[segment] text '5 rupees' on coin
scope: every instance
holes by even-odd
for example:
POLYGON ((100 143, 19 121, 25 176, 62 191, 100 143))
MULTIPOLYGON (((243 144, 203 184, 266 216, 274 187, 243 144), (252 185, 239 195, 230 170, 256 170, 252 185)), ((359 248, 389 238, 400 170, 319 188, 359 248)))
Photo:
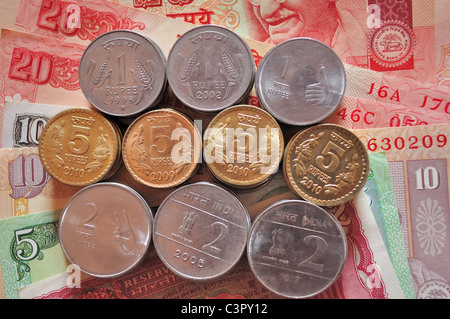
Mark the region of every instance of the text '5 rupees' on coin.
POLYGON ((365 184, 369 173, 369 159, 367 151, 363 144, 357 136, 349 130, 340 126, 331 124, 319 124, 300 131, 290 139, 286 147, 284 156, 283 169, 284 177, 289 188, 296 194, 306 200, 321 206, 333 206, 342 204, 355 197, 365 184))
POLYGON ((50 119, 44 127, 40 135, 38 148, 41 161, 48 173, 57 180, 65 184, 75 186, 85 186, 106 179, 113 174, 121 166, 121 155, 120 151, 121 141, 121 133, 118 127, 98 112, 87 108, 72 108, 58 113, 50 119))

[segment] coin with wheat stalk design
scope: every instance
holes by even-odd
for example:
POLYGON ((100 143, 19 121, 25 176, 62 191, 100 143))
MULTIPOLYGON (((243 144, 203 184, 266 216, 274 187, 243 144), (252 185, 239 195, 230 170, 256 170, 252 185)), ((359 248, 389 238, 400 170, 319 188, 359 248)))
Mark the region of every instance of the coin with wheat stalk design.
POLYGON ((85 50, 81 59, 79 69, 79 80, 82 91, 88 100, 99 110, 109 115, 129 117, 134 116, 156 105, 161 99, 166 88, 167 80, 165 71, 166 59, 157 44, 150 39, 136 32, 128 30, 115 30, 103 34, 95 39, 85 50))
POLYGON ((220 26, 210 25, 196 27, 182 35, 173 46, 167 60, 167 75, 169 84, 176 97, 189 107, 201 112, 216 112, 235 104, 239 103, 246 98, 253 86, 255 71, 254 59, 250 49, 244 40, 232 31, 220 26))

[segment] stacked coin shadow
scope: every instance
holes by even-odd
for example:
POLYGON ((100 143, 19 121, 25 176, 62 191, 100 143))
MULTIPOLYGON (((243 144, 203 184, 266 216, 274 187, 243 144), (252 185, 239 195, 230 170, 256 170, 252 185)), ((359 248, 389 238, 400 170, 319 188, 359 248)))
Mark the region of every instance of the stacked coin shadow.
POLYGON ((246 252, 250 268, 261 284, 274 293, 287 298, 306 298, 316 295, 331 285, 341 273, 347 255, 345 235, 341 226, 333 216, 321 207, 339 205, 353 198, 365 183, 369 164, 366 150, 354 134, 337 125, 318 124, 332 114, 340 102, 345 90, 345 73, 342 63, 330 48, 316 40, 301 38, 289 40, 274 47, 261 60, 257 70, 251 51, 243 39, 234 32, 219 26, 207 25, 193 28, 178 38, 166 59, 156 43, 135 31, 117 30, 100 35, 86 49, 80 62, 79 78, 82 91, 93 107, 70 109, 54 116, 44 128, 39 141, 40 158, 50 175, 63 183, 83 187, 67 204, 61 217, 59 233, 61 245, 68 259, 89 275, 104 278, 117 277, 134 269, 145 256, 152 243, 163 263, 178 276, 195 281, 214 280, 231 270, 246 252), (280 167, 288 188, 300 199, 278 201, 260 212, 252 222, 246 207, 235 193, 252 191, 265 186, 280 167), (261 107, 244 104, 253 86, 261 107), (297 132, 287 141, 281 126, 297 132), (200 166, 207 171, 199 182, 194 178, 200 166), (194 119, 207 118, 206 128, 198 127, 194 119), (177 101, 174 106, 166 102, 177 101))

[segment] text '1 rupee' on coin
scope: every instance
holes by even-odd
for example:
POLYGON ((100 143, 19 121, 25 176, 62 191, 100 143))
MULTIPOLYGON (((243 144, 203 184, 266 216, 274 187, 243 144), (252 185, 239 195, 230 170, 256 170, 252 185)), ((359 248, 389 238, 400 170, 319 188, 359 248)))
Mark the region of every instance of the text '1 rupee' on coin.
POLYGON ((114 30, 97 37, 86 49, 80 61, 79 77, 81 89, 88 100, 99 110, 109 115, 130 117, 138 114, 154 106, 161 100, 166 86, 165 57, 159 47, 151 40, 136 32, 128 30, 114 30))
POLYGON ((173 46, 168 57, 167 69, 168 81, 175 95, 186 105, 195 110, 202 112, 217 112, 242 101, 247 97, 253 86, 255 70, 254 58, 249 47, 241 37, 232 31, 220 26, 209 25, 196 27, 182 35, 173 46))

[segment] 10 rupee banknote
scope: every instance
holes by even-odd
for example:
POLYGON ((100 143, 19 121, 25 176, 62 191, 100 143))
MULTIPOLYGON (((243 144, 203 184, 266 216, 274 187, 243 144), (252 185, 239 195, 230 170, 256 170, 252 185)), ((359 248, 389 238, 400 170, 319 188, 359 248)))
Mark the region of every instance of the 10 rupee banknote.
POLYGON ((447 266, 450 255, 450 237, 449 232, 450 226, 449 203, 449 153, 450 149, 448 139, 450 128, 448 124, 434 124, 400 128, 385 128, 354 130, 366 146, 369 151, 384 151, 389 162, 391 179, 397 204, 402 234, 406 249, 415 291, 416 298, 450 298, 450 271, 447 266))
POLYGON ((4 148, 0 149, 0 219, 59 209, 63 208, 67 202, 80 188, 66 185, 52 178, 44 168, 40 160, 37 147, 27 147, 25 148, 4 148))

